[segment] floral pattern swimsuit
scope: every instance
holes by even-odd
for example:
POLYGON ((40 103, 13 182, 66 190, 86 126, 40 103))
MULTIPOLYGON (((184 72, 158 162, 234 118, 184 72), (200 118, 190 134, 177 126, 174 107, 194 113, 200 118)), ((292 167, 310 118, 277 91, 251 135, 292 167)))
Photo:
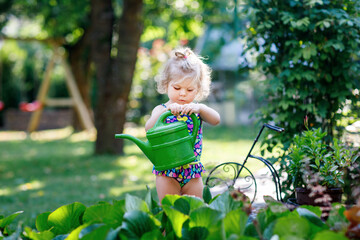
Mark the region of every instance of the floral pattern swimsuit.
MULTIPOLYGON (((197 136, 194 147, 194 152, 196 159, 194 162, 174 168, 162 171, 157 171, 153 166, 153 174, 163 176, 171 177, 178 181, 181 188, 193 178, 197 178, 201 177, 201 173, 205 171, 204 167, 200 161, 202 150, 202 120, 198 114, 196 114, 198 119, 200 122, 199 128, 197 136)), ((189 134, 191 135, 193 130, 193 121, 189 115, 181 115, 179 116, 170 116, 166 118, 165 122, 170 123, 180 121, 185 121, 187 124, 189 134)), ((163 104, 162 104, 165 108, 167 107, 163 104)))

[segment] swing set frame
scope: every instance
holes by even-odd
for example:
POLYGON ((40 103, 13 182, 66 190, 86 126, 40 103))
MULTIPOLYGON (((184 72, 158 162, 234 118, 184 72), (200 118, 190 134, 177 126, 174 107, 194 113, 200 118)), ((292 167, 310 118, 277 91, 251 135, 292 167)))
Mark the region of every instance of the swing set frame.
POLYGON ((29 112, 32 112, 29 123, 28 122, 27 132, 31 133, 37 130, 40 122, 43 111, 45 107, 73 107, 80 120, 81 127, 85 130, 90 131, 94 131, 95 127, 89 110, 86 106, 82 98, 78 88, 72 71, 66 59, 66 53, 59 43, 55 41, 49 40, 24 39, 18 38, 9 38, 7 37, 2 40, 27 41, 36 41, 51 45, 53 52, 51 57, 46 67, 45 71, 36 99, 32 104, 36 106, 29 112), (48 94, 51 83, 51 78, 55 64, 60 64, 63 68, 65 72, 65 81, 70 97, 68 98, 49 98, 48 94))

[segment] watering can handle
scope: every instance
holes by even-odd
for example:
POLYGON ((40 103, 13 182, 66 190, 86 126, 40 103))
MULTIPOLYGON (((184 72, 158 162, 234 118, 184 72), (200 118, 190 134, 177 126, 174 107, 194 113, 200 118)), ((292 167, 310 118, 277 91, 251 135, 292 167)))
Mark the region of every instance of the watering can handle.
MULTIPOLYGON (((199 122, 196 115, 194 113, 190 115, 190 116, 193 122, 193 130, 191 135, 192 139, 192 143, 193 147, 194 147, 197 135, 199 128, 199 122)), ((154 127, 158 127, 164 125, 165 125, 164 120, 168 117, 172 115, 173 115, 170 110, 161 114, 154 126, 154 127)))

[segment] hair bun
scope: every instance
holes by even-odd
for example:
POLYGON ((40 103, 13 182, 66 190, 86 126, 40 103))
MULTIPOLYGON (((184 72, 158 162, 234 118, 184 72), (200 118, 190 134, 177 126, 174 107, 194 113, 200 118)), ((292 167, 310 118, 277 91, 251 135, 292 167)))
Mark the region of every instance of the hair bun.
POLYGON ((186 59, 189 55, 191 53, 187 52, 184 53, 177 51, 176 50, 175 55, 176 57, 186 59))

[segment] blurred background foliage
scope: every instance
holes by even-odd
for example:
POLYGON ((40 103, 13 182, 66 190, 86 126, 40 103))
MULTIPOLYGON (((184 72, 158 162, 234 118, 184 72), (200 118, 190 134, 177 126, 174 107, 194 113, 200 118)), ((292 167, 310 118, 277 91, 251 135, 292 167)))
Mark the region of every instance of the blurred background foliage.
MULTIPOLYGON (((141 39, 141 47, 138 54, 138 59, 129 104, 128 120, 137 123, 143 123, 142 117, 149 113, 154 106, 165 100, 163 96, 157 95, 154 84, 154 80, 162 64, 166 61, 171 49, 177 46, 185 45, 195 49, 198 53, 205 57, 205 61, 214 68, 213 77, 214 82, 220 82, 221 92, 213 101, 222 101, 234 98, 234 86, 241 81, 247 80, 247 75, 238 63, 241 51, 236 50, 233 55, 230 48, 231 59, 226 60, 222 59, 222 47, 228 45, 237 48, 241 47, 240 39, 237 38, 239 26, 243 26, 246 16, 242 14, 235 14, 235 2, 217 1, 153 1, 145 0, 144 5, 144 23, 145 27, 141 39)), ((89 1, 77 1, 75 5, 69 1, 27 1, 15 0, 10 9, 2 14, 8 21, 2 31, 7 37, 24 38, 33 38, 40 41, 50 38, 55 40, 64 38, 67 46, 76 44, 82 36, 88 20, 89 8, 89 1)), ((17 108, 21 101, 30 102, 34 101, 47 64, 51 55, 51 49, 48 45, 33 41, 19 41, 8 39, 1 41, 1 57, 2 69, 0 77, 2 82, 1 97, 5 104, 5 108, 17 108)), ((58 67, 53 78, 49 97, 66 97, 68 93, 63 79, 64 75, 62 68, 58 67)), ((113 1, 116 14, 120 16, 122 11, 122 1, 113 1)), ((94 105, 97 88, 94 77, 93 76, 91 100, 94 105)))
MULTIPOLYGON (((164 96, 156 93, 154 79, 173 47, 185 45, 195 49, 213 69, 213 95, 208 99, 209 103, 217 104, 220 110, 226 108, 221 103, 232 102, 234 106, 235 124, 247 124, 256 120, 273 122, 286 128, 288 132, 278 139, 272 138, 268 143, 269 149, 281 142, 287 147, 293 135, 303 129, 303 118, 307 115, 315 127, 320 126, 326 128, 331 135, 341 132, 345 125, 354 122, 359 116, 359 74, 359 2, 351 0, 342 1, 312 0, 292 0, 285 3, 281 1, 254 0, 210 1, 178 0, 174 1, 162 0, 143 0, 143 21, 144 25, 132 87, 128 104, 127 120, 139 124, 143 124, 154 106, 166 100, 164 96), (345 115, 347 120, 343 121, 345 115)), ((47 64, 51 55, 50 45, 39 43, 48 39, 62 44, 67 51, 80 42, 89 24, 90 0, 75 1, 40 0, 36 1, 14 0, 1 2, 0 22, 1 32, 6 38, 0 40, 0 96, 5 105, 5 109, 17 108, 21 101, 31 102, 35 100, 47 64), (39 41, 16 41, 8 38, 31 38, 39 41)), ((49 97, 67 97, 68 93, 64 81, 64 73, 62 67, 57 67, 54 74, 49 97)), ((90 67, 90 104, 95 107, 97 86, 95 77, 92 73, 94 69, 90 67)), ((113 7, 118 18, 122 15, 123 0, 113 0, 113 7)), ((4 125, 4 110, 0 114, 0 127, 4 125)), ((114 42, 121 37, 114 35, 114 42)), ((114 45, 114 55, 117 50, 114 45)))

